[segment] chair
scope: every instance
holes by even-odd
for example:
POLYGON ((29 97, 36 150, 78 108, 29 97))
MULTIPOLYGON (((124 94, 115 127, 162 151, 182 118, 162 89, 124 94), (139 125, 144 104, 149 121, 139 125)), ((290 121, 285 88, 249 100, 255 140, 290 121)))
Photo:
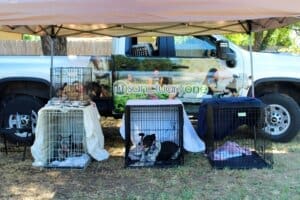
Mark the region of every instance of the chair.
POLYGON ((0 132, 3 136, 3 139, 4 147, 6 155, 8 155, 8 148, 7 143, 10 142, 11 144, 20 145, 24 146, 23 153, 22 161, 24 161, 26 157, 26 154, 27 146, 31 146, 33 144, 34 140, 34 138, 30 139, 32 140, 27 139, 29 138, 28 132, 29 134, 32 131, 31 128, 25 129, 19 129, 19 131, 27 132, 27 135, 24 141, 18 141, 18 142, 10 140, 9 138, 11 134, 16 134, 14 133, 18 130, 14 128, 2 128, 1 127, 0 132))

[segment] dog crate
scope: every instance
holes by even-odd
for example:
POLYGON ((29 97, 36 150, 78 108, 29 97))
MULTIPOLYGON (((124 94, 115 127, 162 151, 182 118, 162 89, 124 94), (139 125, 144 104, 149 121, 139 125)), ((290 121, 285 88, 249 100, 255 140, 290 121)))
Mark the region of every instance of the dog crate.
POLYGON ((92 82, 92 68, 90 67, 55 67, 51 69, 51 79, 52 87, 54 88, 50 88, 55 91, 51 91, 52 97, 60 97, 67 100, 72 101, 85 101, 89 100, 89 86, 92 82))
POLYGON ((272 149, 272 145, 271 141, 267 139, 263 131, 264 124, 264 105, 259 99, 244 97, 234 97, 232 98, 220 98, 204 100, 199 109, 198 124, 198 132, 200 137, 203 138, 206 144, 206 150, 207 156, 213 168, 221 169, 226 168, 235 169, 268 168, 272 167, 273 162, 272 149))
POLYGON ((129 100, 126 105, 125 112, 125 167, 149 167, 158 166, 162 167, 183 164, 183 109, 182 105, 179 101, 155 100, 129 100))
POLYGON ((90 158, 87 153, 87 149, 83 116, 83 111, 79 109, 50 109, 44 111, 43 115, 43 119, 44 133, 44 143, 43 147, 46 151, 45 155, 47 156, 46 161, 46 167, 53 168, 84 168, 89 164, 90 158))
POLYGON ((132 45, 131 52, 132 56, 152 56, 153 51, 153 47, 151 43, 144 43, 140 44, 132 45))

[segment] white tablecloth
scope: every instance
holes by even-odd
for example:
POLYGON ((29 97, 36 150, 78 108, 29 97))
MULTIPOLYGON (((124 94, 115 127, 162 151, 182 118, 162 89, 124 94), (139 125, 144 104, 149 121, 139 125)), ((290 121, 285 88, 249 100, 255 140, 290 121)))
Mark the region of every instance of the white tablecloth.
MULTIPOLYGON (((183 134, 183 141, 184 149, 190 152, 203 152, 205 149, 205 145, 203 141, 199 138, 186 113, 184 109, 183 110, 183 117, 184 121, 183 134)), ((181 100, 174 99, 170 100, 129 100, 126 105, 175 105, 182 104, 181 100)), ((120 127, 120 133, 123 139, 125 139, 125 127, 124 116, 123 114, 122 123, 120 127)), ((132 141, 134 140, 133 138, 138 138, 138 135, 137 137, 133 136, 134 137, 131 137, 132 143, 136 145, 137 141, 132 141)))
POLYGON ((109 157, 109 153, 104 149, 104 138, 102 130, 100 123, 100 116, 96 106, 93 102, 91 105, 82 107, 54 106, 47 105, 39 110, 35 136, 36 137, 34 143, 31 148, 31 152, 34 159, 33 166, 45 166, 47 159, 47 148, 45 147, 46 141, 45 130, 45 123, 47 123, 46 117, 47 111, 52 110, 60 110, 64 111, 73 110, 83 110, 83 116, 85 133, 87 146, 87 151, 90 156, 96 160, 99 161, 107 159, 109 157))

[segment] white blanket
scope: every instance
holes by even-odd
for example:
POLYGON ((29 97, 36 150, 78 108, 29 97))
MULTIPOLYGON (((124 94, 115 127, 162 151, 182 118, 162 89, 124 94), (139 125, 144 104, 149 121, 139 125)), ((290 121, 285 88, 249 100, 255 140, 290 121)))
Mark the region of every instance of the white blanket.
MULTIPOLYGON (((184 109, 183 111, 183 117, 184 121, 183 132, 183 143, 184 149, 190 152, 203 152, 205 149, 205 145, 203 141, 199 138, 186 113, 184 109)), ((181 104, 183 103, 179 100, 129 100, 126 105, 176 105, 181 104)), ((137 144, 139 142, 139 138, 138 133, 143 131, 141 127, 137 127, 141 124, 137 123, 133 123, 135 124, 131 124, 136 127, 133 129, 140 130, 135 133, 132 133, 135 135, 131 135, 131 140, 133 144, 137 144)), ((122 123, 120 129, 120 133, 123 139, 125 139, 125 127, 124 116, 123 114, 122 123)), ((170 124, 165 124, 163 125, 166 127, 166 131, 170 129, 170 124)), ((149 127, 154 126, 150 121, 146 126, 149 127)), ((164 142, 165 139, 160 140, 164 142)), ((166 116, 169 113, 165 113, 166 116)), ((161 124, 164 122, 160 122, 161 124)))
POLYGON ((91 105, 82 107, 51 106, 47 105, 39 110, 37 123, 35 135, 35 141, 31 148, 31 152, 34 159, 33 166, 45 166, 47 163, 47 149, 48 151, 47 145, 45 129, 47 121, 47 110, 61 110, 65 112, 72 109, 79 109, 83 111, 83 115, 85 134, 86 138, 87 150, 88 154, 93 158, 98 161, 104 160, 108 158, 109 154, 104 148, 104 138, 102 130, 100 123, 100 116, 97 109, 95 104, 93 102, 91 105))

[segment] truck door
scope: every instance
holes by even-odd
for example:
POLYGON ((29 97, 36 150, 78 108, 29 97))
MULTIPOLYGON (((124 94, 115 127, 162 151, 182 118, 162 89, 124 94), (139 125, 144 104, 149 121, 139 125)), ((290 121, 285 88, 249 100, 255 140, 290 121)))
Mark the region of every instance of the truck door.
POLYGON ((178 93, 177 97, 184 103, 186 111, 190 114, 197 114, 199 106, 203 98, 219 97, 219 95, 223 95, 228 85, 232 80, 232 75, 227 66, 224 60, 217 58, 216 40, 209 36, 174 36, 174 56, 169 58, 172 62, 172 76, 174 80, 174 84, 178 86, 178 93))
POLYGON ((128 99, 157 99, 178 98, 184 103, 186 111, 190 114, 194 114, 198 112, 198 107, 202 98, 215 96, 210 90, 207 83, 211 80, 207 80, 214 70, 218 71, 219 80, 216 86, 221 90, 225 90, 226 82, 229 83, 232 78, 231 74, 228 75, 222 60, 216 58, 216 47, 214 41, 208 36, 203 37, 183 36, 179 37, 154 37, 128 38, 126 44, 131 48, 126 48, 126 56, 121 55, 113 56, 113 60, 115 65, 115 81, 113 85, 114 103, 114 111, 121 114, 128 99))

